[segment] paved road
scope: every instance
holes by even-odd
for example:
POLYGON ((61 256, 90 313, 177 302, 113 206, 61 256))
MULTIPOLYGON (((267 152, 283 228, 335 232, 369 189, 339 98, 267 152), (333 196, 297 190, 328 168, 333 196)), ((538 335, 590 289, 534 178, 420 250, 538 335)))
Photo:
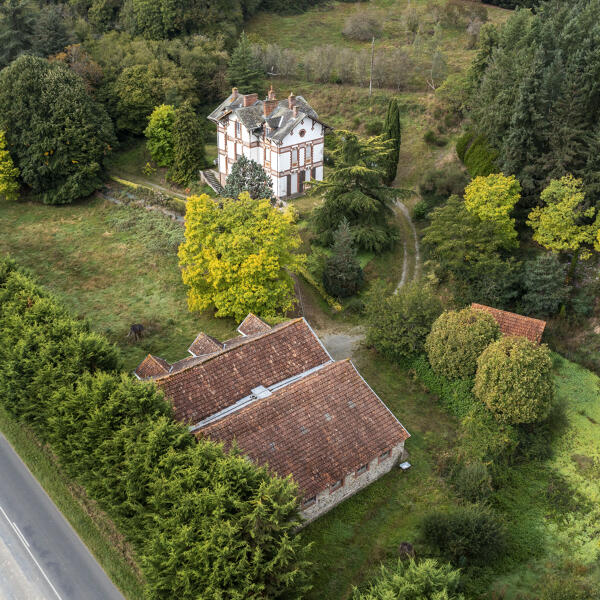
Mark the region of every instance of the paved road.
POLYGON ((52 502, 4 437, 0 433, 0 600, 124 600, 123 596, 113 584, 75 532, 52 502))

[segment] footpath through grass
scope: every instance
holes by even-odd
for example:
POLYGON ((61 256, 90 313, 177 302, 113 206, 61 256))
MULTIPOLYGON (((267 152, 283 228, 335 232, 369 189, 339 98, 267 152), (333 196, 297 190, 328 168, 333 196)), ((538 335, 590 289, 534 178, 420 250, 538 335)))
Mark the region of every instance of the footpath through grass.
POLYGON ((33 434, 29 433, 23 424, 19 423, 0 406, 0 429, 34 476, 92 553, 114 583, 129 600, 140 600, 144 598, 142 577, 135 563, 135 554, 118 532, 110 519, 88 498, 84 491, 62 474, 49 452, 40 446, 33 434))

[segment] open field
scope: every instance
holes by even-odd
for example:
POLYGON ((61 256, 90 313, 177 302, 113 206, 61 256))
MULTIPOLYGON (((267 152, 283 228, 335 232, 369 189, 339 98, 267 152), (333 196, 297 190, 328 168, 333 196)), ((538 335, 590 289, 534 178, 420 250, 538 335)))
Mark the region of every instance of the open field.
POLYGON ((187 308, 186 291, 182 282, 175 254, 149 249, 135 228, 118 232, 113 219, 122 209, 106 201, 95 198, 73 206, 57 207, 28 203, 0 202, 0 252, 9 253, 22 265, 31 269, 43 284, 56 293, 75 315, 90 320, 92 327, 120 346, 123 352, 126 369, 133 369, 149 351, 171 361, 187 357, 187 348, 200 330, 220 338, 231 337, 236 327, 232 320, 215 319, 209 314, 190 314, 187 308), (132 323, 142 323, 147 334, 139 344, 131 344, 126 336, 132 323))

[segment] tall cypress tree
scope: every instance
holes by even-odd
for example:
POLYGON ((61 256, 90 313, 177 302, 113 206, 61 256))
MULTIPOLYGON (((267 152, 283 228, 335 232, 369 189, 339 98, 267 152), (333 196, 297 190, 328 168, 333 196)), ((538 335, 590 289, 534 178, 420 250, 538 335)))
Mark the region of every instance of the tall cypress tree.
POLYGON ((389 101, 384 130, 387 139, 391 141, 391 151, 387 157, 386 162, 386 181, 389 185, 394 181, 397 171, 401 141, 402 127, 401 122, 399 105, 397 99, 393 98, 389 101))
POLYGON ((256 57, 253 55, 251 45, 244 31, 240 36, 239 42, 231 57, 228 67, 228 78, 230 83, 238 88, 239 92, 243 94, 263 91, 265 86, 264 74, 256 57))
POLYGON ((174 182, 185 186, 199 178, 199 170, 206 166, 206 160, 204 144, 204 133, 199 118, 188 101, 176 110, 172 133, 174 156, 173 164, 168 174, 169 178, 174 182))

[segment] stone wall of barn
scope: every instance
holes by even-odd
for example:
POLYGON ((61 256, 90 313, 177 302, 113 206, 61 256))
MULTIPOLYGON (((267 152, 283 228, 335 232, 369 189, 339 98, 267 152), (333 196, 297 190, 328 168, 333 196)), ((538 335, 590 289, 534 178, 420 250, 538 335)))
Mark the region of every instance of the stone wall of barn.
POLYGON ((389 471, 397 464, 404 454, 404 442, 391 449, 390 454, 387 458, 382 459, 378 456, 368 463, 368 469, 361 474, 358 474, 358 470, 347 474, 343 481, 343 485, 336 490, 332 490, 331 486, 316 495, 316 500, 311 505, 301 510, 301 515, 305 520, 305 525, 314 520, 338 504, 367 486, 374 481, 389 471))

